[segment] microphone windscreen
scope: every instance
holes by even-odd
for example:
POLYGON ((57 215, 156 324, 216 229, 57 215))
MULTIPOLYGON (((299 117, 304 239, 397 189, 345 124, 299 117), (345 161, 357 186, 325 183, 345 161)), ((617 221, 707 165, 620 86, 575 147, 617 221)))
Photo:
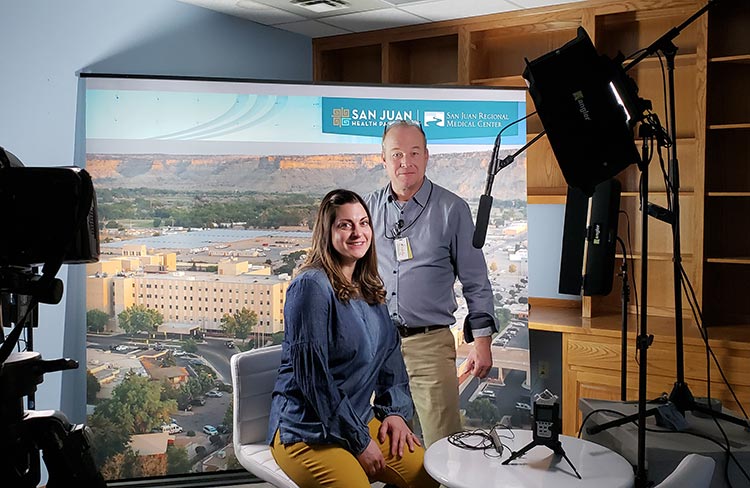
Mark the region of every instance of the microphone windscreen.
POLYGON ((485 242, 486 235, 493 198, 489 195, 482 195, 480 199, 475 230, 472 243, 475 248, 482 248, 485 242))

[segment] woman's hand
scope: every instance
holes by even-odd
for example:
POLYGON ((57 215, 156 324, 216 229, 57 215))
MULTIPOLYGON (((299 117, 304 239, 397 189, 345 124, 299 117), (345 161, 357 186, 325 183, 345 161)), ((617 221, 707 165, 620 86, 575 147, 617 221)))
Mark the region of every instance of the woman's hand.
POLYGON ((415 446, 422 446, 418 438, 409 428, 403 418, 397 415, 390 415, 384 419, 378 433, 378 438, 381 443, 385 442, 386 436, 390 436, 391 444, 391 455, 395 456, 402 457, 404 452, 404 446, 406 445, 410 452, 414 452, 415 446))
POLYGON ((372 478, 384 469, 386 465, 385 460, 378 446, 373 439, 371 440, 365 450, 357 456, 357 459, 367 475, 372 478))

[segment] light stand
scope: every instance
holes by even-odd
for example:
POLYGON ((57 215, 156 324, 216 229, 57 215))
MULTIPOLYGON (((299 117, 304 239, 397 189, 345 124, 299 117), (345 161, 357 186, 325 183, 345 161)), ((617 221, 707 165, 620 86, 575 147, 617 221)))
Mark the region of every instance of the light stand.
MULTIPOLYGON (((667 62, 668 78, 668 103, 670 128, 668 145, 670 149, 667 181, 670 210, 664 209, 652 204, 647 204, 648 214, 671 225, 673 238, 673 274, 675 318, 676 373, 676 380, 669 399, 682 414, 689 410, 700 411, 747 428, 748 424, 745 420, 736 418, 697 404, 685 381, 682 304, 681 240, 680 236, 679 167, 677 155, 677 139, 675 109, 675 89, 674 74, 677 49, 672 40, 687 26, 716 4, 718 0, 710 0, 707 4, 680 25, 672 29, 656 41, 625 67, 626 71, 647 56, 660 52, 665 56, 667 62)), ((644 222, 643 230, 644 240, 647 233, 647 228, 644 222)), ((642 292, 645 301, 646 293, 642 292)), ((647 186, 647 179, 643 184, 647 186)))
MULTIPOLYGON (((675 80, 674 76, 677 48, 672 41, 681 31, 720 0, 710 0, 706 5, 679 26, 671 30, 655 42, 649 49, 648 54, 644 52, 641 56, 660 51, 665 55, 668 74, 669 115, 671 144, 668 168, 668 179, 671 213, 666 221, 671 224, 673 237, 673 259, 675 314, 676 380, 668 398, 683 415, 687 411, 699 411, 746 428, 750 426, 747 421, 710 409, 710 398, 705 406, 697 404, 685 380, 684 361, 682 302, 682 279, 679 189, 679 167, 677 155, 677 140, 675 106, 675 80)), ((641 58, 637 58, 627 66, 626 70, 641 58)))
MULTIPOLYGON (((677 49, 671 40, 718 1, 710 0, 706 5, 680 25, 672 29, 644 50, 623 69, 620 56, 614 63, 597 55, 592 43, 580 27, 577 39, 527 65, 524 76, 530 83, 529 88, 558 162, 568 184, 588 192, 598 183, 617 174, 627 166, 637 161, 641 172, 640 191, 642 242, 640 323, 636 344, 639 354, 638 407, 638 455, 635 485, 640 488, 648 485, 645 467, 645 419, 657 411, 646 409, 648 349, 654 338, 648 331, 648 216, 652 215, 672 225, 673 247, 677 362, 677 381, 672 395, 681 410, 698 409, 684 381, 680 246, 679 219, 679 179, 676 144, 675 115, 674 62, 677 49), (669 69, 669 115, 672 141, 661 127, 655 114, 648 113, 644 101, 637 97, 637 87, 624 73, 643 59, 660 51, 666 56, 669 69), (669 210, 648 203, 649 177, 648 173, 649 153, 647 140, 657 138, 660 147, 671 147, 668 178, 669 210), (636 122, 641 122, 642 154, 638 155, 633 143, 632 129, 636 122), (585 136, 593 144, 584 151, 569 141, 585 136), (624 110, 619 109, 603 86, 606 82, 618 92, 617 100, 624 110)), ((619 425, 636 419, 612 421, 609 426, 619 425)), ((608 427, 599 425, 598 431, 608 427)))
MULTIPOLYGON (((641 167, 642 248, 643 248, 641 284, 642 303, 640 320, 641 326, 637 342, 639 353, 639 391, 637 419, 638 423, 638 463, 636 475, 636 487, 648 486, 645 469, 645 421, 647 416, 655 415, 657 409, 646 409, 646 374, 647 350, 653 340, 653 336, 647 334, 647 258, 648 218, 649 214, 671 225, 673 240, 674 301, 676 356, 676 381, 668 399, 682 415, 688 410, 701 412, 748 428, 748 422, 723 413, 710 409, 710 399, 707 407, 697 404, 685 381, 684 374, 683 320, 682 313, 682 275, 680 243, 679 182, 679 168, 677 156, 676 110, 674 73, 677 48, 672 41, 686 27, 719 1, 709 0, 707 4, 680 25, 670 30, 646 49, 625 67, 626 71, 646 57, 661 52, 667 60, 668 78, 668 102, 670 130, 666 146, 670 148, 667 180, 670 209, 664 209, 648 203, 648 168, 641 167)), ((627 416, 612 422, 606 423, 586 430, 591 434, 633 421, 635 416, 627 416)), ((647 161, 645 151, 645 134, 643 161, 647 161)))
POLYGON ((653 336, 648 334, 647 306, 648 296, 648 217, 647 209, 648 205, 649 172, 648 170, 647 137, 644 136, 642 159, 640 167, 641 173, 641 221, 642 231, 641 290, 640 331, 636 341, 636 347, 639 353, 638 415, 637 466, 635 476, 635 487, 640 488, 648 486, 647 475, 645 465, 645 420, 647 415, 646 408, 647 382, 647 356, 648 348, 653 341, 653 336))

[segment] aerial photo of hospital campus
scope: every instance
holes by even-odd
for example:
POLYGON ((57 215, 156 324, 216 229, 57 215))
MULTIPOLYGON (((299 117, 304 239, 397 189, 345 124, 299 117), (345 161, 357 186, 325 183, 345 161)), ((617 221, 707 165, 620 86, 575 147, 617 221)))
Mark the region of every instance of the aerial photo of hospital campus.
MULTIPOLYGON (((387 184, 379 153, 278 156, 136 154, 88 154, 86 163, 97 192, 101 247, 101 261, 87 265, 87 317, 88 423, 95 435, 96 461, 107 479, 113 479, 241 468, 232 451, 232 414, 229 357, 238 351, 278 344, 283 339, 285 290, 308 252, 314 216, 321 196, 334 187, 349 188, 363 194, 387 184)), ((529 425, 529 386, 525 159, 520 158, 495 179, 494 204, 484 248, 501 331, 493 340, 494 367, 490 377, 481 382, 458 369, 461 380, 461 404, 467 427, 501 422, 509 426, 529 425)), ((466 199, 474 212, 484 184, 490 151, 431 153, 426 175, 466 199)), ((467 352, 460 329, 466 310, 459 282, 455 287, 458 306, 454 331, 460 364, 467 352)))

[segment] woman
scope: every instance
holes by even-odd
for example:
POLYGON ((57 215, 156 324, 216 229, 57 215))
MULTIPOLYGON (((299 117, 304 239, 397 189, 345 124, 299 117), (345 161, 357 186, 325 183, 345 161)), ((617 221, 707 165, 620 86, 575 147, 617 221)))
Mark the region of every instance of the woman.
POLYGON ((349 488, 370 487, 370 480, 381 481, 404 488, 439 486, 426 474, 422 464, 424 452, 418 439, 406 425, 413 413, 407 375, 400 351, 400 338, 384 306, 385 291, 378 274, 369 211, 360 196, 353 192, 339 189, 330 192, 322 200, 313 231, 312 248, 300 274, 291 283, 286 295, 285 326, 282 360, 272 402, 268 439, 275 460, 291 479, 303 488, 319 486, 349 488))

